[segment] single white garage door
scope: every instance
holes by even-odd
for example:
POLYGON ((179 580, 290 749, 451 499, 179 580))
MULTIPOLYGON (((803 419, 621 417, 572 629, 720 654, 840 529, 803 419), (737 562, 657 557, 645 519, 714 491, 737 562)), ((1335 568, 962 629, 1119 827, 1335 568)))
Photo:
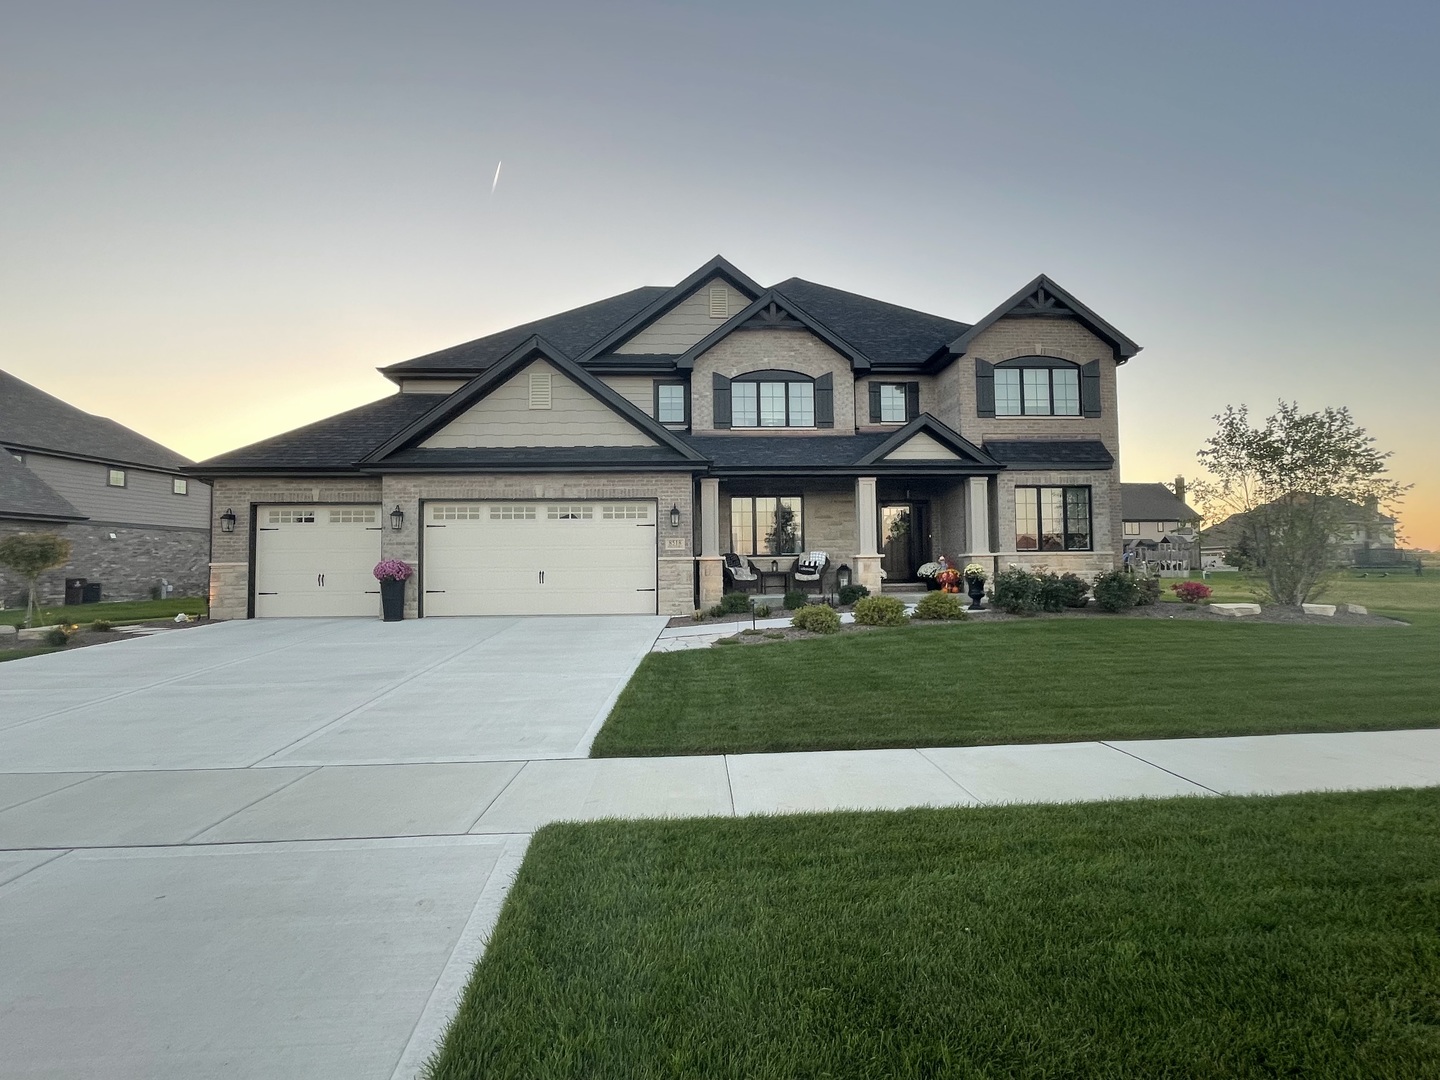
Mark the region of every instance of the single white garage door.
POLYGON ((261 506, 257 507, 255 617, 336 616, 378 616, 380 612, 379 587, 372 570, 381 557, 381 515, 379 506, 349 505, 321 506, 261 506))
POLYGON ((656 614, 656 503, 650 501, 503 502, 499 501, 427 503, 422 561, 424 615, 607 614, 656 614))

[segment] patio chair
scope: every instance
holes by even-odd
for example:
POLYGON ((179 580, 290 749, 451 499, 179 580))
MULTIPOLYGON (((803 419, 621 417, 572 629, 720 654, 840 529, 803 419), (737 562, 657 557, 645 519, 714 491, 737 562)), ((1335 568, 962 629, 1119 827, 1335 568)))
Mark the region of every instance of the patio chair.
POLYGON ((818 591, 823 591, 823 575, 829 561, 827 553, 822 551, 811 551, 798 560, 795 565, 792 576, 796 588, 800 589, 807 584, 815 584, 818 591))
POLYGON ((738 592, 753 588, 758 588, 759 576, 747 560, 736 553, 732 552, 724 555, 724 573, 738 592))

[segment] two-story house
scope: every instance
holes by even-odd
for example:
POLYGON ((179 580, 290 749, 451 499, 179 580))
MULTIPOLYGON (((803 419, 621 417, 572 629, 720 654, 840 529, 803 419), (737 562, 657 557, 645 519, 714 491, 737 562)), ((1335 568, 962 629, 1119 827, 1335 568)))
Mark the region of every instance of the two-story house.
MULTIPOLYGON (((0 370, 0 535, 16 532, 55 533, 71 542, 70 563, 41 577, 41 603, 57 604, 65 600, 65 581, 83 579, 105 599, 142 599, 167 586, 177 595, 202 595, 207 585, 211 510, 209 485, 183 472, 190 460, 108 418, 88 413, 0 370)), ((20 577, 0 567, 0 607, 22 603, 28 589, 20 577)))
POLYGON ((192 472, 215 483, 215 529, 211 571, 212 617, 373 614, 379 609, 372 567, 381 557, 401 559, 417 570, 407 588, 407 615, 687 612, 717 600, 725 589, 725 555, 732 552, 761 570, 785 570, 799 553, 820 550, 871 589, 912 579, 919 566, 940 556, 995 567, 1015 563, 1088 574, 1117 563, 1122 546, 1116 372, 1140 348, 1046 276, 1039 276, 972 325, 797 279, 765 288, 718 256, 673 287, 646 287, 382 369, 398 393, 368 405, 204 462, 192 472))

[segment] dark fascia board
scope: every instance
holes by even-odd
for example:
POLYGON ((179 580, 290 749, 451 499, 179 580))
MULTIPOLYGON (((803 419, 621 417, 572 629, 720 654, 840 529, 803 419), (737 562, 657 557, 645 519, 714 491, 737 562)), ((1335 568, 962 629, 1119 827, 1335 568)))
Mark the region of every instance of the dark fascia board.
POLYGON ((739 290, 753 298, 765 291, 762 287, 718 254, 671 289, 588 348, 576 359, 583 364, 604 353, 638 333, 655 321, 714 275, 723 277, 739 290))
POLYGON ((1000 470, 1006 467, 978 446, 965 439, 957 432, 928 413, 922 413, 898 430, 882 444, 860 459, 859 465, 879 464, 888 455, 917 434, 923 432, 929 434, 957 454, 971 458, 976 466, 988 469, 1000 470))
POLYGON ((192 465, 188 463, 174 466, 164 466, 143 463, 121 458, 100 457, 57 450, 6 441, 2 446, 18 452, 105 465, 110 465, 174 476, 187 475, 192 465))
POLYGON ((964 355, 972 341, 1036 289, 1042 286, 1067 304, 1072 311, 1097 335, 1111 344, 1117 363, 1123 363, 1138 353, 1142 348, 1048 277, 1042 273, 1002 303, 949 345, 950 352, 956 356, 964 355))
POLYGON ((61 525, 90 520, 88 516, 79 514, 75 515, 60 515, 6 510, 0 507, 0 520, 57 524, 61 525))
POLYGON ((710 468, 710 474, 719 477, 759 476, 788 477, 823 476, 827 477, 896 476, 983 476, 996 475, 1006 468, 998 463, 986 465, 956 461, 931 463, 912 461, 890 463, 858 464, 828 466, 731 466, 715 465, 710 468))
POLYGON ((407 446, 451 420, 533 360, 542 359, 558 368, 613 411, 662 445, 672 449, 686 461, 705 461, 696 451, 540 336, 535 335, 517 347, 482 374, 477 376, 359 461, 360 466, 378 465, 388 455, 407 446))
POLYGON ((368 475, 407 473, 443 474, 538 473, 551 473, 630 472, 634 473, 673 472, 699 473, 707 470, 708 462, 703 460, 662 463, 646 462, 572 462, 547 466, 530 463, 445 464, 421 463, 386 464, 382 466, 368 466, 360 471, 368 475))
POLYGON ((586 362, 586 368, 594 373, 612 375, 656 375, 673 374, 676 369, 676 356, 672 354, 612 354, 601 358, 592 359, 586 362))
POLYGON ((221 477, 252 476, 305 478, 319 476, 346 476, 357 475, 359 471, 355 466, 330 466, 296 467, 292 465, 276 466, 236 465, 209 466, 202 463, 185 468, 184 476, 204 480, 221 477))
POLYGON ((833 349, 849 359, 855 372, 861 374, 868 372, 873 365, 867 356, 776 290, 765 291, 749 305, 689 349, 676 360, 676 369, 691 370, 697 358, 742 326, 772 302, 784 310, 833 349))

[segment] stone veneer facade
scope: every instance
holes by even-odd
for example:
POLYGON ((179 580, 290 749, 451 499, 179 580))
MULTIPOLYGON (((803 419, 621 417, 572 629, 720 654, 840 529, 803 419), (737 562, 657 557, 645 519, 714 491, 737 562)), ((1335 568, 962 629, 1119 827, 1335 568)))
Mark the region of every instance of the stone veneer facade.
MULTIPOLYGON (((52 533, 72 542, 72 555, 65 567, 43 574, 39 580, 39 602, 49 606, 63 604, 66 578, 82 578, 101 583, 103 600, 137 600, 150 598, 154 589, 169 584, 172 596, 204 596, 208 578, 209 536, 207 530, 174 526, 119 524, 90 520, 65 524, 0 521, 0 536, 18 533, 52 533)), ((0 569, 0 607, 24 606, 28 592, 24 579, 8 570, 0 569)))

